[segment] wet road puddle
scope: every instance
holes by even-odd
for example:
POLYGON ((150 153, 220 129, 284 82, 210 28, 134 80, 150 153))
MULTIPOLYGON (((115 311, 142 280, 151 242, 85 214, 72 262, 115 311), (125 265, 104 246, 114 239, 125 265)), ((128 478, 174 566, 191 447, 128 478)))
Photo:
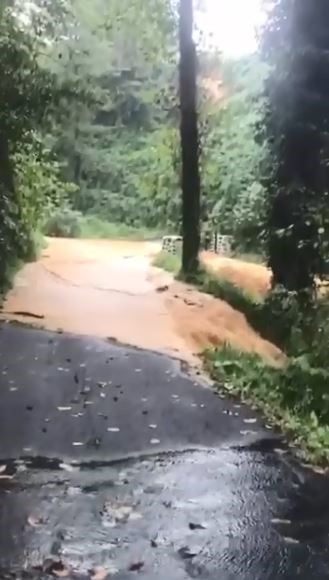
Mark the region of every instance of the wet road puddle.
POLYGON ((328 578, 329 561, 328 544, 329 523, 323 501, 321 511, 313 496, 315 488, 301 483, 289 466, 276 454, 223 449, 218 451, 203 451, 167 454, 108 464, 82 464, 28 457, 4 463, 0 475, 9 478, 0 480, 0 536, 1 540, 0 579, 43 579, 63 577, 79 580, 131 579, 134 575, 152 580, 200 578, 216 580, 316 579, 328 578))

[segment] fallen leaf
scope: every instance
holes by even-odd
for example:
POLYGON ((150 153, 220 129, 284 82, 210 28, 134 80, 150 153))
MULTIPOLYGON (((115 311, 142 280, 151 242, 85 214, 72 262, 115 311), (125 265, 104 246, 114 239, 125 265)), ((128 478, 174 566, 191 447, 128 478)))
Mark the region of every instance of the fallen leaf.
POLYGON ((190 522, 189 525, 190 530, 194 531, 197 530, 204 530, 206 529, 206 525, 197 523, 190 522))
POLYGON ((241 433, 240 434, 244 436, 253 435, 257 435, 257 432, 255 431, 247 430, 243 430, 239 432, 241 433))
POLYGON ((91 580, 106 580, 109 574, 109 571, 102 567, 98 566, 91 571, 91 580))
POLYGON ((129 516, 129 520, 132 521, 137 521, 143 518, 142 514, 139 512, 137 512, 133 511, 129 516))
POLYGON ((138 561, 140 562, 136 562, 130 565, 129 570, 129 571, 134 572, 138 572, 144 567, 145 563, 142 561, 138 561))
POLYGON ((191 559, 197 556, 197 552, 193 550, 186 546, 184 546, 178 550, 178 554, 180 555, 182 559, 191 559))
POLYGON ((300 543, 299 540, 293 538, 287 537, 285 537, 283 538, 285 542, 290 544, 294 544, 296 545, 300 543))
POLYGON ((46 574, 55 576, 59 578, 66 578, 70 576, 72 571, 61 562, 52 562, 47 566, 45 570, 44 570, 46 574))
POLYGON ((41 518, 36 516, 30 515, 27 520, 30 526, 34 527, 35 528, 39 527, 43 525, 43 522, 41 518))
POLYGON ((70 464, 62 463, 58 465, 60 466, 59 467, 65 471, 70 472, 74 472, 79 471, 79 468, 70 464))
POLYGON ((285 519, 276 518, 272 518, 271 521, 272 524, 275 525, 290 525, 292 523, 291 520, 285 519))
POLYGON ((161 293, 165 292, 169 290, 169 286, 167 285, 163 285, 165 286, 161 286, 156 288, 156 292, 161 293))

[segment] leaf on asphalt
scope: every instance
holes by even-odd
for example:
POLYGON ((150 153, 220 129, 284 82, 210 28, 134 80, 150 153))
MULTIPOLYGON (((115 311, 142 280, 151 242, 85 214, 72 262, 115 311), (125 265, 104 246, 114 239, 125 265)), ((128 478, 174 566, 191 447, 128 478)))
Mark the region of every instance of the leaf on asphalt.
POLYGON ((43 525, 43 521, 42 518, 32 515, 30 515, 27 520, 29 525, 35 528, 37 528, 43 525))
POLYGON ((291 520, 285 519, 276 518, 272 518, 271 521, 272 524, 275 525, 290 525, 292 523, 291 520))
POLYGON ((284 455, 288 453, 288 450, 286 449, 278 448, 274 448, 274 452, 279 455, 284 455))
POLYGON ((62 412, 71 411, 72 409, 72 407, 68 406, 67 407, 63 406, 59 406, 57 407, 58 411, 62 412))
POLYGON ((257 422, 257 418, 250 418, 248 419, 244 419, 244 423, 249 424, 255 424, 257 422))
POLYGON ((298 539, 287 537, 285 537, 283 538, 286 543, 290 544, 294 544, 296 545, 300 543, 298 539))
POLYGON ((99 566, 96 566, 91 572, 91 580, 106 580, 110 573, 114 574, 113 573, 113 571, 111 572, 103 567, 99 566))
POLYGON ((120 429, 117 427, 109 427, 107 430, 107 431, 112 433, 116 433, 120 432, 120 429))
POLYGON ((45 571, 46 573, 59 578, 66 578, 70 576, 72 571, 65 565, 61 562, 52 562, 49 567, 45 571))
POLYGON ((191 559, 197 556, 197 552, 194 550, 193 550, 187 546, 184 546, 178 550, 178 554, 180 555, 182 559, 191 559))
POLYGON ((134 572, 139 572, 145 565, 146 564, 142 561, 140 561, 138 562, 132 563, 129 567, 129 571, 134 572))
POLYGON ((190 530, 194 531, 197 530, 203 530, 207 529, 207 526, 204 524, 199 523, 195 523, 191 522, 189 525, 190 530))
POLYGON ((157 429, 158 425, 157 427, 157 424, 151 424, 150 423, 149 428, 154 430, 157 429))
POLYGON ((129 516, 129 520, 132 521, 137 521, 143 518, 143 517, 141 513, 136 511, 132 511, 130 515, 129 516))
POLYGON ((60 463, 59 466, 62 470, 69 472, 74 472, 79 471, 79 468, 70 464, 64 463, 60 463))
POLYGON ((150 445, 156 445, 160 444, 160 440, 158 439, 154 439, 156 438, 152 439, 151 439, 150 443, 152 444, 150 445))
POLYGON ((243 430, 239 432, 241 433, 240 434, 244 436, 253 435, 257 435, 257 432, 256 431, 248 430, 243 430))

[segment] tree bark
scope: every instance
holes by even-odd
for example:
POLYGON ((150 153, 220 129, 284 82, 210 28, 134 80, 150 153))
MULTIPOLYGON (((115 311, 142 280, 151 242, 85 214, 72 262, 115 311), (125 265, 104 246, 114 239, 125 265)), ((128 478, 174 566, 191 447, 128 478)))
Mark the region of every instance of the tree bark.
POLYGON ((180 101, 181 123, 180 127, 182 159, 182 226, 183 240, 182 273, 187 274, 194 274, 199 268, 200 231, 200 190, 198 122, 197 109, 197 84, 196 80, 197 70, 196 49, 193 38, 193 0, 180 0, 179 17, 180 63, 180 101))

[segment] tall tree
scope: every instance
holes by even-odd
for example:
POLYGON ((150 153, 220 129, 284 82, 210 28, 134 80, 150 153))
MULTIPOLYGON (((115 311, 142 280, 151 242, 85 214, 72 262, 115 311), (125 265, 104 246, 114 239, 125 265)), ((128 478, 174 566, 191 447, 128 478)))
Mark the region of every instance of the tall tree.
POLYGON ((182 215, 183 245, 182 270, 184 274, 192 274, 198 270, 199 263, 198 256, 200 245, 200 190, 198 122, 197 111, 197 85, 196 81, 197 71, 196 49, 193 37, 193 0, 180 0, 179 11, 180 64, 180 76, 181 138, 182 160, 182 198, 183 206, 182 215))
POLYGON ((329 5, 327 0, 318 0, 314 2, 307 0, 277 0, 270 3, 269 16, 263 39, 263 52, 272 69, 268 84, 268 106, 266 123, 270 146, 270 168, 268 184, 269 198, 269 251, 274 285, 281 285, 291 291, 302 292, 313 288, 316 276, 322 276, 327 235, 328 217, 328 206, 329 104, 328 96, 329 84, 328 56, 329 50, 329 5))

